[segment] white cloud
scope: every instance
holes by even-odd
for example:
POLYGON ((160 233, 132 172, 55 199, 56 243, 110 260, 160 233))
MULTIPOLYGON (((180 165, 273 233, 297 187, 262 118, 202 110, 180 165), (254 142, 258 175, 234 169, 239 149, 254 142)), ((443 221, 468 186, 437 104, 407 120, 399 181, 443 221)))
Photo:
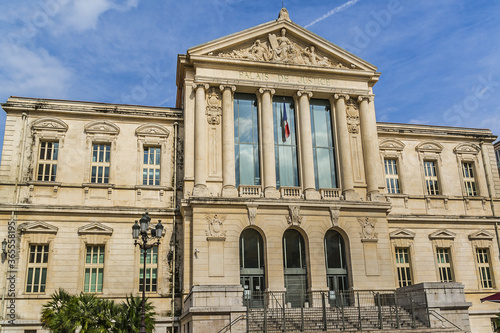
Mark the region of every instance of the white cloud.
POLYGON ((99 17, 108 11, 111 10, 125 11, 138 6, 138 0, 122 0, 124 1, 116 0, 74 0, 72 6, 68 6, 66 15, 63 15, 62 21, 65 25, 73 28, 78 31, 82 31, 96 28, 98 23, 99 17))
POLYGON ((2 60, 0 63, 0 96, 4 99, 10 95, 51 98, 65 98, 68 87, 68 83, 71 78, 71 71, 63 66, 59 60, 49 54, 45 49, 41 48, 33 50, 20 46, 13 48, 8 42, 0 42, 0 54, 2 54, 2 60))

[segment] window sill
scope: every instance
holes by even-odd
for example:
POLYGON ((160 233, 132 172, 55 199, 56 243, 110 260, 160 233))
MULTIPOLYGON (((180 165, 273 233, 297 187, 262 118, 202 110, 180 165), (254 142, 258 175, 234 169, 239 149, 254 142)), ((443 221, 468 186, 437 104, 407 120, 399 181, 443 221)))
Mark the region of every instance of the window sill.
POLYGON ((114 188, 115 186, 115 184, 103 183, 82 183, 82 187, 97 188, 114 188))
POLYGON ((135 189, 148 190, 172 190, 172 188, 170 187, 159 185, 137 185, 136 184, 135 189))
POLYGON ((62 183, 61 182, 43 181, 29 181, 28 183, 29 185, 46 186, 61 186, 62 183))

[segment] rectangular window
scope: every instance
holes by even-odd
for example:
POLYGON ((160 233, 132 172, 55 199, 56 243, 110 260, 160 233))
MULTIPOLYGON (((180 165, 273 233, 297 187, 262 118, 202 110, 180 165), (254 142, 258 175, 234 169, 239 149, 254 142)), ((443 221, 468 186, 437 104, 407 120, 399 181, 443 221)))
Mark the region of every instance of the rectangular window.
POLYGON ((481 288, 488 289, 494 288, 493 287, 490 264, 489 257, 489 250, 485 248, 476 248, 476 257, 478 268, 478 272, 481 284, 481 288))
POLYGON ((329 101, 325 100, 311 99, 310 102, 311 127, 313 146, 314 161, 316 189, 325 188, 338 188, 334 154, 334 147, 332 126, 331 117, 331 107, 329 101))
POLYGON ((85 269, 84 292, 89 293, 98 293, 102 292, 103 284, 104 257, 104 245, 87 245, 86 250, 85 269))
POLYGON ((295 122, 294 103, 292 97, 274 96, 273 101, 274 127, 275 149, 276 175, 277 187, 284 187, 288 186, 295 187, 299 186, 298 169, 297 146, 295 126, 295 122))
POLYGON ((235 146, 235 168, 236 188, 240 185, 261 185, 259 154, 259 136, 258 127, 257 104, 255 95, 236 93, 234 97, 234 124, 235 146))
POLYGON ((41 141, 39 147, 39 155, 38 164, 37 171, 38 169, 37 180, 40 181, 55 181, 56 177, 57 165, 58 153, 59 143, 55 142, 41 141))
POLYGON ((45 244, 40 245, 30 245, 29 250, 28 266, 27 271, 26 289, 26 293, 44 293, 46 286, 47 270, 49 250, 49 245, 45 244))
POLYGON ((109 183, 110 154, 111 146, 110 144, 93 144, 92 160, 91 167, 91 183, 109 183))
POLYGON ((427 194, 430 195, 439 195, 439 187, 437 173, 436 165, 436 161, 424 161, 424 165, 425 179, 427 194))
POLYGON ((399 287, 403 287, 412 285, 412 281, 410 265, 410 257, 408 248, 395 248, 396 260, 396 265, 397 273, 398 277, 399 287))
POLYGON ((438 267, 440 278, 440 282, 453 282, 450 255, 450 249, 448 248, 437 248, 436 255, 437 253, 437 259, 438 267))
POLYGON ((462 164, 463 182, 464 180, 465 195, 468 196, 476 196, 477 194, 475 182, 475 180, 473 168, 473 163, 467 162, 463 162, 462 164))
POLYGON ((144 147, 143 170, 143 185, 160 185, 160 166, 161 152, 161 148, 157 147, 144 147))
POLYGON ((500 168, 500 149, 499 149, 495 151, 496 159, 497 163, 497 167, 500 168))
MULTIPOLYGON (((157 280, 158 258, 158 250, 157 246, 147 250, 146 257, 145 292, 157 292, 157 280)), ((140 265, 139 288, 140 293, 143 289, 144 269, 144 250, 141 248, 140 265)))
POLYGON ((384 159, 384 165, 386 181, 387 192, 390 194, 399 194, 400 192, 399 179, 397 163, 397 160, 393 159, 384 159))

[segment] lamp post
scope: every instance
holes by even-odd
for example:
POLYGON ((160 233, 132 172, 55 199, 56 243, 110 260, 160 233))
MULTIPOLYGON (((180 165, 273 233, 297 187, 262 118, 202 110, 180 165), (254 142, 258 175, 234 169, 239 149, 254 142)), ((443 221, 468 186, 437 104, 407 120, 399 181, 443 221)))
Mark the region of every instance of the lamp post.
POLYGON ((155 228, 151 230, 151 236, 148 236, 148 232, 151 219, 147 212, 141 217, 140 221, 136 220, 134 225, 132 227, 132 233, 134 241, 134 246, 138 245, 143 251, 143 263, 142 296, 141 324, 140 328, 139 333, 146 333, 145 316, 145 300, 146 278, 146 270, 147 250, 157 246, 160 244, 160 239, 163 233, 163 226, 160 219, 155 228), (155 240, 154 243, 148 244, 149 240, 155 240), (140 239, 142 239, 142 243, 139 242, 140 239))

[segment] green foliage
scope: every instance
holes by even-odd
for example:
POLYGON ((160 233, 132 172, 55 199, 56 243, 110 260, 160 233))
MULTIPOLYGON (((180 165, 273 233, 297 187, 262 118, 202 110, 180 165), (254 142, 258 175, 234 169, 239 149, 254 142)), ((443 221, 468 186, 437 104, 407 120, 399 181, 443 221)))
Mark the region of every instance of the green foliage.
POLYGON ((494 332, 500 333, 500 314, 495 315, 497 316, 497 317, 493 319, 494 332))
MULTIPOLYGON (((72 333, 76 332, 85 333, 103 333, 107 332, 124 333, 138 332, 140 327, 142 303, 140 297, 127 296, 126 301, 118 304, 111 300, 103 299, 99 298, 92 294, 71 295, 62 289, 60 289, 51 296, 51 300, 44 305, 42 310, 41 319, 44 328, 49 330, 54 333, 72 333)), ((146 313, 145 319, 147 332, 152 332, 154 328, 154 308, 151 303, 146 301, 145 307, 146 313)))

